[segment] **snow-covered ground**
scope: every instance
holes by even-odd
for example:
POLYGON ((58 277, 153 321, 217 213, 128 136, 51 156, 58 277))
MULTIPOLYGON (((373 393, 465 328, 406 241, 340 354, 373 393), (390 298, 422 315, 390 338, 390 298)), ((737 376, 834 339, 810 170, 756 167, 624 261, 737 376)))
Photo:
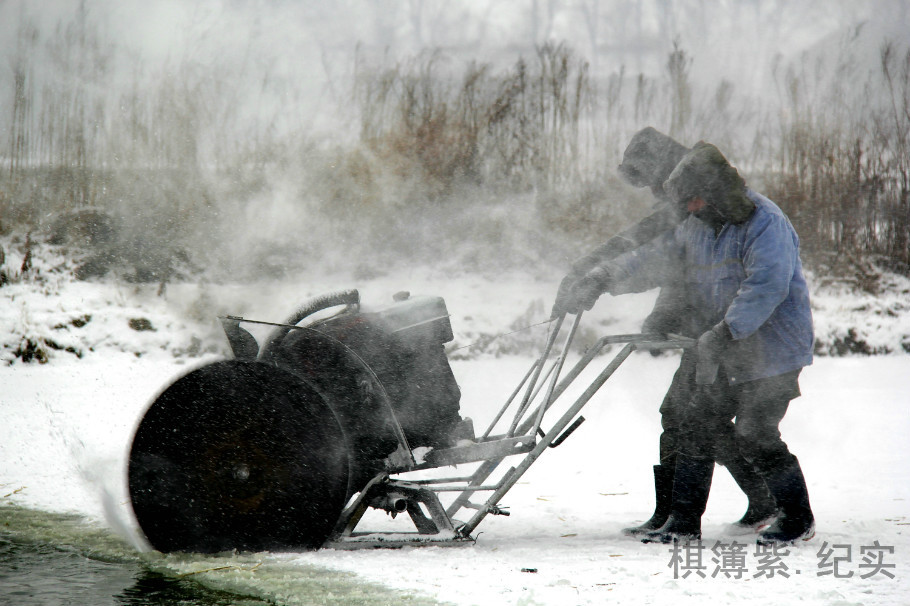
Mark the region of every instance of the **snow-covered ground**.
MULTIPOLYGON (((672 355, 654 357, 642 352, 629 358, 582 413, 588 420, 562 447, 546 453, 503 500, 511 517, 489 517, 478 527, 474 546, 349 552, 326 550, 308 553, 236 555, 237 567, 197 576, 207 584, 269 596, 278 603, 309 603, 288 587, 289 579, 315 567, 355 573, 361 579, 454 604, 652 604, 703 603, 908 604, 910 600, 910 359, 907 355, 821 357, 801 374, 802 397, 794 401, 782 425, 783 436, 805 469, 818 528, 815 539, 775 555, 756 553, 754 538, 730 535, 724 525, 742 515, 746 501, 724 469, 717 468, 704 524, 704 550, 683 550, 683 562, 674 570, 671 546, 642 544, 621 535, 621 528, 649 517, 653 504, 652 466, 657 458, 658 406, 678 360, 672 355), (736 566, 718 556, 735 541, 746 546, 736 566), (238 577, 239 569, 250 561, 262 566, 238 577)), ((497 280, 469 275, 443 279, 418 269, 364 282, 307 276, 291 281, 246 285, 170 284, 162 297, 156 287, 70 282, 63 258, 46 262, 39 273, 0 288, 0 324, 4 344, 26 335, 44 348, 48 362, 26 364, 6 347, 0 395, 0 505, 14 504, 46 511, 79 513, 119 534, 138 550, 144 549, 131 514, 125 484, 126 454, 134 427, 151 399, 173 376, 226 353, 214 316, 227 313, 278 321, 308 296, 344 287, 359 286, 364 301, 386 302, 398 290, 445 296, 456 335, 451 363, 463 392, 462 411, 482 429, 524 375, 546 334, 542 325, 491 341, 489 336, 522 328, 544 319, 556 282, 516 275, 497 280)), ((850 326, 898 351, 909 330, 907 314, 873 313, 907 300, 903 284, 877 298, 822 292, 815 298, 816 327, 845 333, 850 326)), ((586 320, 581 338, 634 331, 654 296, 650 294, 602 300, 586 320)), ((216 566, 210 558, 164 558, 155 564, 176 572, 216 566)))

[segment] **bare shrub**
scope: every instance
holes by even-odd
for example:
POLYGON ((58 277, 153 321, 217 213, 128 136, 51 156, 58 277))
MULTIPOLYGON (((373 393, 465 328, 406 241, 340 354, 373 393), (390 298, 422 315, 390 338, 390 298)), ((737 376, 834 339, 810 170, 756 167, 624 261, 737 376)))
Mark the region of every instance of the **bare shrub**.
MULTIPOLYGON (((242 68, 227 61, 195 61, 192 52, 158 70, 116 49, 93 22, 87 3, 51 32, 22 17, 6 75, 0 191, 0 231, 59 231, 54 219, 91 208, 117 219, 118 248, 86 270, 95 276, 114 255, 136 260, 131 276, 169 274, 185 252, 203 257, 212 268, 241 257, 236 236, 257 244, 247 253, 258 257, 295 256, 284 264, 267 261, 273 274, 340 245, 375 265, 464 261, 473 267, 486 257, 500 264, 560 263, 647 213, 651 195, 619 182, 614 169, 631 134, 649 124, 689 145, 702 138, 718 144, 754 185, 786 210, 800 233, 809 261, 829 269, 849 259, 871 260, 904 274, 910 271, 910 52, 895 41, 883 44, 876 72, 852 62, 849 46, 838 59, 776 65, 774 75, 779 96, 755 102, 738 93, 728 81, 700 87, 689 76, 694 58, 676 41, 658 77, 628 73, 621 65, 599 80, 566 43, 547 43, 503 66, 474 61, 459 63, 438 49, 405 58, 368 59, 364 50, 356 52, 352 81, 332 83, 332 91, 352 90, 350 104, 338 104, 349 129, 326 143, 287 118, 287 108, 241 107, 238 90, 242 68), (257 233, 257 209, 269 207, 284 221, 270 232, 257 233), (140 267, 140 260, 160 257, 153 272, 140 267)), ((293 91, 266 68, 256 78, 280 99, 293 99, 293 91)))
POLYGON ((771 136, 778 143, 765 151, 761 163, 764 167, 763 181, 768 192, 788 213, 801 236, 808 258, 821 268, 857 267, 851 259, 873 259, 890 269, 906 274, 910 269, 910 179, 907 139, 910 128, 910 49, 898 56, 893 43, 885 42, 881 49, 881 69, 879 73, 854 74, 849 59, 833 67, 827 85, 819 76, 793 66, 778 74, 779 87, 784 93, 785 110, 779 113, 778 132, 771 136))

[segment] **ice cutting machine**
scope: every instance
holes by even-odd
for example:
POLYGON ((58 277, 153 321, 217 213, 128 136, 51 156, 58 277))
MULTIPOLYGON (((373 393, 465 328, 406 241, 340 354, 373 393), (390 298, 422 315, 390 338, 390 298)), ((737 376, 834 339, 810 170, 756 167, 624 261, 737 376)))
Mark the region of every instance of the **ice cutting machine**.
POLYGON ((460 390, 449 365, 444 345, 454 339, 444 299, 398 292, 389 305, 373 310, 361 305, 359 291, 349 290, 313 298, 277 324, 229 316, 221 319, 234 358, 207 364, 176 379, 155 398, 137 427, 130 450, 128 479, 131 502, 139 525, 152 546, 159 551, 299 550, 326 547, 347 549, 421 544, 462 545, 473 542, 472 533, 487 515, 509 515, 500 500, 546 449, 560 445, 584 420, 579 412, 635 349, 659 350, 692 347, 693 340, 675 335, 635 334, 600 337, 563 376, 563 368, 582 315, 563 331, 565 316, 553 320, 544 349, 481 435, 475 435, 471 421, 460 417, 460 390), (370 508, 409 516, 414 528, 406 532, 370 531, 359 528, 370 508), (573 401, 563 396, 584 370, 613 344, 622 347, 573 401), (269 325, 269 334, 258 342, 243 324, 269 325), (469 465, 472 471, 453 477, 452 466, 469 465))

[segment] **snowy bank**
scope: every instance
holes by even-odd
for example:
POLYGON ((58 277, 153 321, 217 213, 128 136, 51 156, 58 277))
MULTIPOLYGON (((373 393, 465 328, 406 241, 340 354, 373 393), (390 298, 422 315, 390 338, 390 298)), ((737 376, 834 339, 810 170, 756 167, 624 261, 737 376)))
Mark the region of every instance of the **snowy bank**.
MULTIPOLYGON (((356 278, 308 271, 280 280, 216 283, 202 279, 193 282, 129 283, 114 278, 80 281, 73 278, 78 262, 62 248, 33 242, 27 271, 20 271, 26 251, 24 242, 6 239, 0 243, 6 251, 5 269, 10 281, 0 288, 0 363, 41 362, 58 359, 119 355, 173 359, 182 362, 207 355, 226 355, 229 351, 216 317, 229 314, 278 323, 307 299, 334 290, 359 288, 364 305, 385 305, 398 290, 441 296, 446 300, 456 340, 447 346, 452 359, 507 355, 533 355, 540 349, 550 309, 561 275, 545 276, 517 271, 489 276, 471 273, 451 276, 426 267, 404 268, 388 275, 356 278)), ((865 290, 842 282, 816 278, 809 274, 818 355, 910 354, 910 279, 883 273, 875 289, 865 290)), ((578 342, 581 348, 605 333, 637 332, 657 293, 653 291, 639 295, 605 296, 586 317, 578 342)))

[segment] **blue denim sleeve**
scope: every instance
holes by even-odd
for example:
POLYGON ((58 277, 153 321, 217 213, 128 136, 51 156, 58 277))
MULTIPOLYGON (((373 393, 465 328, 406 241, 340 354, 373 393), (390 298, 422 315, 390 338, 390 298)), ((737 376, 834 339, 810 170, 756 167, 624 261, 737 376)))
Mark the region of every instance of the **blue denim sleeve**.
POLYGON ((743 267, 745 276, 725 315, 725 319, 735 339, 747 337, 757 331, 788 296, 790 283, 798 260, 798 246, 793 230, 786 218, 778 214, 762 213, 752 219, 746 230, 743 251, 743 267))
POLYGON ((612 277, 609 293, 613 295, 642 292, 667 284, 677 277, 680 265, 679 261, 684 256, 684 245, 683 224, 672 229, 639 247, 614 259, 605 265, 612 277))

